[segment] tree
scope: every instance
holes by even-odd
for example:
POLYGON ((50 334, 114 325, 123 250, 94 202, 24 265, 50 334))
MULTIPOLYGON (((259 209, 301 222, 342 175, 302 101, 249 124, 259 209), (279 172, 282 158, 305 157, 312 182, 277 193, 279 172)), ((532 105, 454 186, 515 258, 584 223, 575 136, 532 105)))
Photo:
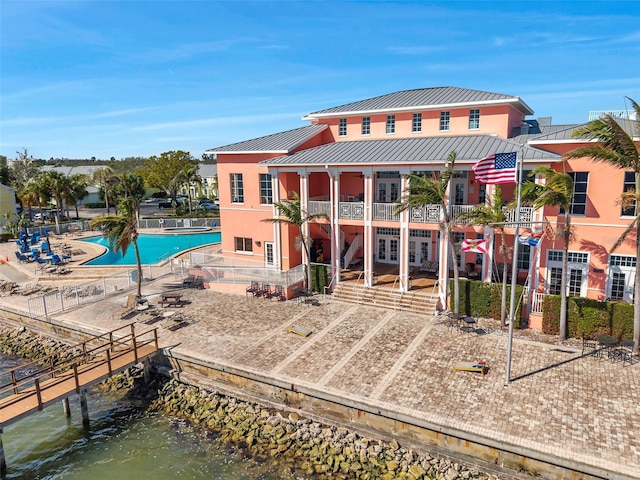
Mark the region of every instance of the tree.
POLYGON ((182 186, 186 186, 189 211, 190 216, 192 212, 192 201, 190 185, 201 186, 202 184, 202 179, 198 172, 198 165, 191 164, 185 167, 178 172, 171 182, 172 186, 178 191, 182 186))
POLYGON ((503 208, 502 188, 497 184, 490 205, 478 205, 471 210, 459 213, 457 219, 458 221, 465 222, 469 225, 480 225, 489 226, 499 231, 501 236, 501 244, 500 251, 504 259, 504 266, 502 274, 501 324, 501 327, 506 325, 507 275, 506 263, 509 253, 509 249, 506 243, 505 232, 505 224, 507 220, 507 216, 503 208))
POLYGON ((110 247, 115 251, 121 251, 124 256, 129 247, 133 245, 135 254, 137 269, 137 296, 141 299, 142 275, 142 268, 139 250, 137 242, 138 237, 136 211, 139 206, 133 198, 121 198, 118 207, 118 214, 104 215, 94 218, 90 223, 91 228, 101 228, 104 238, 108 239, 110 247))
POLYGON ((100 188, 104 199, 107 212, 108 213, 110 208, 109 199, 109 186, 113 181, 114 176, 113 171, 110 167, 106 167, 95 170, 93 173, 93 180, 100 188))
POLYGON ((11 172, 12 186, 17 190, 18 190, 31 179, 37 176, 39 172, 38 167, 35 162, 35 161, 26 148, 25 148, 20 152, 16 152, 17 157, 11 168, 11 172))
MULTIPOLYGON (((564 156, 569 159, 587 157, 596 162, 606 163, 620 169, 629 169, 634 172, 635 182, 635 189, 624 192, 621 198, 621 204, 635 208, 635 217, 611 248, 611 252, 615 251, 626 239, 631 232, 635 230, 636 258, 640 259, 640 210, 637 205, 640 198, 640 158, 638 145, 634 139, 640 137, 640 125, 638 121, 631 122, 633 132, 627 132, 617 120, 610 115, 605 115, 600 118, 590 122, 584 126, 575 130, 573 136, 579 138, 598 141, 598 143, 573 150, 564 156)), ((637 355, 640 351, 640 266, 636 265, 634 293, 634 338, 633 353, 637 355)), ((635 112, 636 118, 640 118, 640 105, 635 101, 627 97, 635 112)))
POLYGON ((134 173, 130 173, 124 172, 114 179, 113 189, 118 198, 132 198, 135 202, 137 214, 139 215, 140 205, 144 197, 146 191, 144 185, 144 181, 141 175, 134 173))
POLYGON ((542 166, 534 169, 530 175, 538 175, 546 180, 544 184, 538 184, 531 182, 523 182, 522 187, 521 200, 523 205, 531 205, 537 208, 552 206, 561 208, 564 215, 564 225, 555 234, 563 239, 563 250, 560 292, 561 297, 560 312, 560 340, 566 340, 568 332, 567 313, 568 294, 567 290, 568 268, 568 250, 572 238, 570 212, 574 189, 573 178, 565 172, 558 172, 549 166, 542 166))
MULTIPOLYGON (((448 195, 451 179, 453 175, 457 155, 454 150, 448 156, 446 169, 436 178, 430 178, 426 176, 412 174, 406 175, 409 185, 403 202, 396 207, 396 212, 401 212, 408 209, 430 205, 439 205, 442 213, 442 219, 440 227, 448 240, 450 257, 453 264, 454 282, 454 313, 459 313, 459 275, 457 263, 456 245, 452 235, 455 224, 449 208, 448 195)), ((448 284, 446 288, 448 292, 448 284)))
POLYGON ((48 187, 50 194, 56 201, 56 216, 60 219, 60 215, 64 208, 64 200, 63 200, 70 190, 70 181, 66 176, 56 171, 46 171, 42 176, 44 185, 48 187))
POLYGON ((69 187, 65 196, 65 200, 67 204, 72 202, 75 208, 76 219, 79 219, 78 201, 82 199, 88 195, 87 187, 88 185, 88 179, 86 175, 82 174, 73 174, 68 177, 69 183, 69 187))
POLYGON ((145 169, 144 174, 145 181, 149 187, 163 189, 175 202, 179 186, 173 180, 182 170, 196 164, 197 161, 191 156, 189 152, 179 151, 174 151, 164 152, 158 157, 153 156, 144 162, 145 169))
POLYGON ((310 253, 311 244, 310 239, 307 239, 304 233, 305 227, 308 223, 321 218, 328 218, 325 213, 308 214, 302 210, 300 198, 298 192, 292 192, 292 199, 286 199, 280 202, 274 202, 274 205, 280 213, 280 217, 264 219, 261 221, 285 225, 296 228, 298 235, 295 239, 299 242, 299 246, 304 249, 306 260, 306 287, 309 291, 312 285, 311 262, 311 251, 310 253))

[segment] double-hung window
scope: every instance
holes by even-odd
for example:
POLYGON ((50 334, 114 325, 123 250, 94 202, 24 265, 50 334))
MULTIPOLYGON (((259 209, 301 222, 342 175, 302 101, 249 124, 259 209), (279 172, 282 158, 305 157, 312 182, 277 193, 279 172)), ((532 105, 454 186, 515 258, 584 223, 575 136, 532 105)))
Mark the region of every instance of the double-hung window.
POLYGON ((347 136, 347 119, 345 118, 341 118, 339 121, 339 136, 347 136))
POLYGON ((413 114, 412 127, 412 132, 414 133, 418 133, 422 131, 422 113, 415 113, 413 114))
POLYGON ((243 177, 241 173, 230 173, 231 195, 231 203, 244 203, 244 198, 243 177))
POLYGON ((235 251, 238 252, 252 253, 252 240, 251 238, 239 237, 234 237, 235 245, 235 251))
POLYGON ((361 134, 364 135, 370 135, 370 127, 371 121, 370 117, 363 117, 362 120, 362 127, 361 134))
POLYGON ((450 129, 450 112, 448 111, 443 111, 441 112, 440 113, 440 126, 439 130, 442 131, 449 131, 450 129))
POLYGON ((387 115, 386 126, 386 132, 387 134, 391 134, 395 133, 395 115, 387 115))
POLYGON ((475 130, 479 129, 480 114, 480 110, 478 109, 470 109, 469 118, 469 129, 471 130, 475 130))
POLYGON ((272 182, 272 178, 270 174, 260 174, 260 203, 263 205, 268 204, 272 204, 273 202, 272 182))

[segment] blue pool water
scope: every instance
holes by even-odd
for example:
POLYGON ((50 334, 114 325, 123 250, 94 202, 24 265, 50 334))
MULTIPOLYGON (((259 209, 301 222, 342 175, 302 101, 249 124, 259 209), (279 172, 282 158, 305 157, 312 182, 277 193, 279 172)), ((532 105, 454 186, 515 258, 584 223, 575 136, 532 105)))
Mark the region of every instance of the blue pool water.
MULTIPOLYGON (((173 255, 186 250, 204 245, 220 242, 221 236, 220 232, 206 232, 208 233, 186 234, 140 234, 137 241, 140 253, 142 264, 154 264, 173 255)), ((134 248, 131 244, 123 258, 121 251, 115 252, 109 250, 103 255, 83 264, 93 266, 120 266, 136 264, 134 248)), ((109 247, 109 241, 101 236, 84 239, 83 241, 109 247)))

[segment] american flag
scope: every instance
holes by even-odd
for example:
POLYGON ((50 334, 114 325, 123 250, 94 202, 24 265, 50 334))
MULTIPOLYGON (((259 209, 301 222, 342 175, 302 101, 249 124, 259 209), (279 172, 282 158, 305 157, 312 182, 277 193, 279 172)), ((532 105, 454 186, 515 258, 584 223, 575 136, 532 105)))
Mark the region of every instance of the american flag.
POLYGON ((496 153, 480 160, 473 165, 472 169, 475 173, 475 177, 478 182, 488 184, 516 183, 516 175, 517 152, 510 152, 508 153, 496 153))

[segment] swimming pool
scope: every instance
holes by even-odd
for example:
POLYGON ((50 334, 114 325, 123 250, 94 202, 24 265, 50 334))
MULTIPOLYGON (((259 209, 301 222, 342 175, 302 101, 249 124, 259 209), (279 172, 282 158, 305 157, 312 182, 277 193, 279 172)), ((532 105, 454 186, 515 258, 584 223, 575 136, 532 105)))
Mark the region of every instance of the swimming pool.
MULTIPOLYGON (((137 241, 140 253, 142 264, 154 264, 180 252, 204 245, 220 242, 221 236, 220 231, 194 234, 140 234, 137 241)), ((124 258, 121 251, 115 252, 109 250, 104 254, 83 264, 89 266, 123 266, 136 264, 134 247, 130 245, 124 258)), ((84 239, 83 241, 103 246, 109 248, 108 240, 101 236, 84 239)))

